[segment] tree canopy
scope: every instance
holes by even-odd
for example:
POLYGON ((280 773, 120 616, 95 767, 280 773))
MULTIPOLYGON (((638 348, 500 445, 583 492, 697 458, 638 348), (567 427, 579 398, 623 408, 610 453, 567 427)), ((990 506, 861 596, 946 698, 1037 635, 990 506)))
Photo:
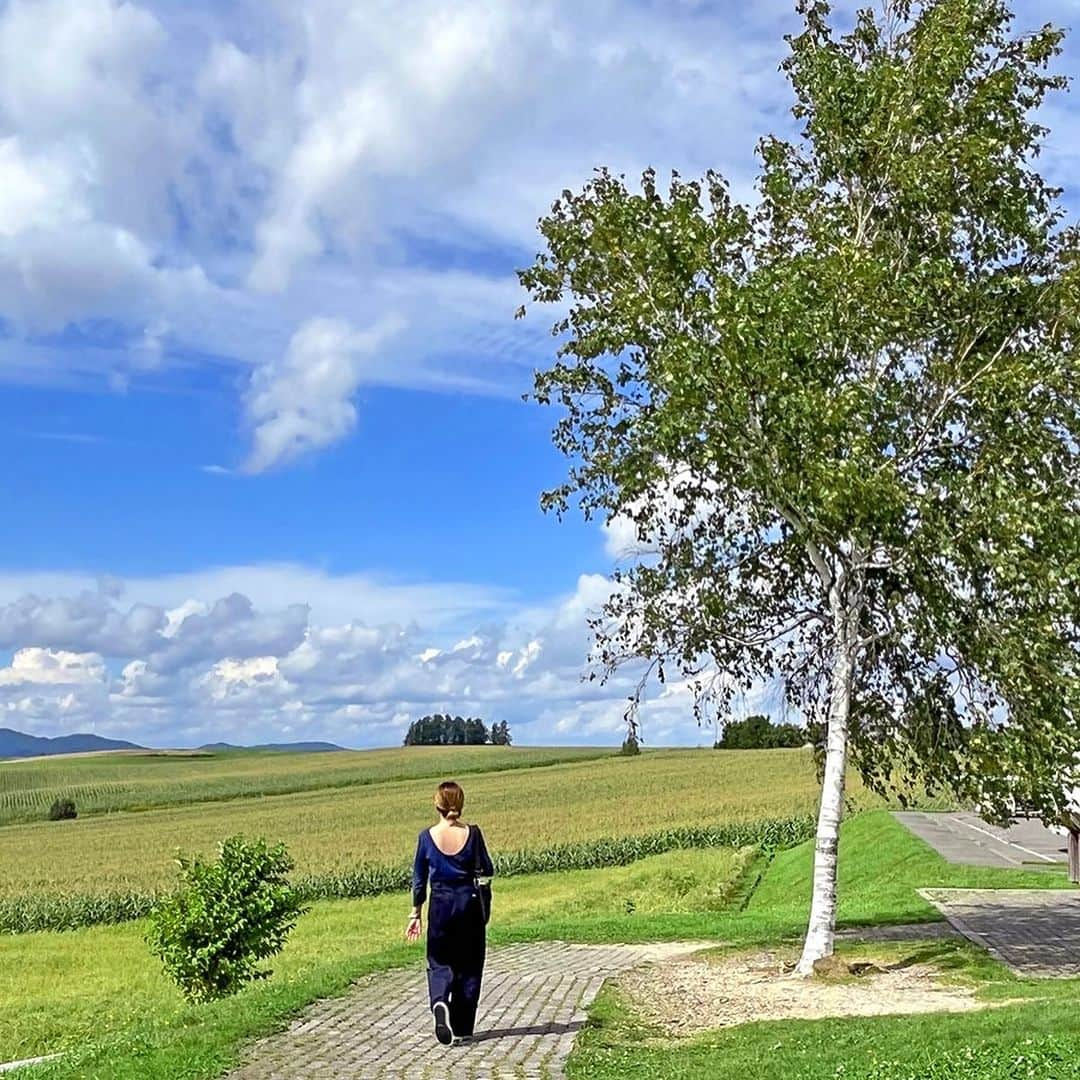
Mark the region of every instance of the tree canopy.
POLYGON ((564 191, 539 226, 547 248, 519 277, 535 303, 562 304, 557 362, 536 377, 536 399, 563 407, 553 438, 571 461, 567 482, 543 497, 545 507, 631 521, 652 554, 617 574, 610 601, 594 625, 603 671, 637 659, 692 680, 700 701, 725 698, 764 679, 778 680, 792 705, 827 731, 811 925, 801 970, 832 949, 837 839, 848 750, 867 783, 879 789, 921 781, 975 801, 989 817, 1006 818, 1018 799, 1053 818, 1063 810, 1063 780, 1080 750, 1078 631, 1080 624, 1080 373, 1076 349, 1080 262, 1077 230, 1064 222, 1060 193, 1035 168, 1045 131, 1037 110, 1065 81, 1050 69, 1064 35, 1050 26, 1017 32, 1005 0, 889 0, 840 34, 825 0, 798 0, 803 24, 782 67, 792 85, 798 139, 762 138, 756 203, 742 206, 716 172, 694 181, 674 174, 665 194, 649 169, 637 190, 603 168, 578 192, 564 191))
POLYGON ((404 739, 404 745, 482 745, 492 741, 491 734, 483 720, 476 718, 451 717, 450 715, 435 714, 425 716, 411 723, 404 739))
POLYGON ((756 714, 744 719, 725 723, 720 739, 716 741, 714 749, 769 749, 801 747, 809 741, 809 734, 803 729, 791 723, 772 724, 767 716, 756 714))

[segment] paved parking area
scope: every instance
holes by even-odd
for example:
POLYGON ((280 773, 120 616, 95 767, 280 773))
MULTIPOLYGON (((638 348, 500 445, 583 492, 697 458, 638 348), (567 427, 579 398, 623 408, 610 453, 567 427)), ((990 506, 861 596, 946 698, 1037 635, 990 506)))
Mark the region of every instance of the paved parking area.
POLYGON ((695 943, 593 946, 548 942, 493 949, 489 954, 474 1042, 448 1048, 435 1042, 428 1006, 425 974, 420 966, 363 977, 346 996, 317 1003, 288 1029, 252 1045, 245 1063, 229 1080, 326 1080, 330 1078, 418 1080, 555 1080, 560 1077, 587 1008, 607 978, 646 962, 691 953, 703 946, 695 943))
POLYGON ((893 815, 914 833, 933 847, 948 861, 960 864, 1016 868, 1036 865, 1067 864, 1067 836, 1055 833, 1036 820, 1022 820, 1006 830, 989 825, 971 813, 938 813, 902 812, 893 815))
POLYGON ((925 889, 921 894, 938 908, 954 928, 1020 975, 1035 977, 1080 977, 1080 890, 991 890, 925 889))

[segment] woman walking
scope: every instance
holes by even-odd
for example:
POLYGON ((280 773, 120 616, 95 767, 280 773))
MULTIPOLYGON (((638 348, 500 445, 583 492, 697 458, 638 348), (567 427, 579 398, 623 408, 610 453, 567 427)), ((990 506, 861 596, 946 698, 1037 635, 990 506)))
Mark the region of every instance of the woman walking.
POLYGON ((479 827, 460 821, 465 793, 455 781, 440 783, 435 796, 435 807, 441 817, 435 825, 420 832, 413 869, 412 905, 406 936, 409 941, 418 940, 422 929, 421 912, 430 882, 430 903, 427 939, 427 977, 436 1038, 445 1045, 472 1037, 479 998, 486 950, 486 924, 491 891, 482 879, 490 879, 494 869, 479 827))

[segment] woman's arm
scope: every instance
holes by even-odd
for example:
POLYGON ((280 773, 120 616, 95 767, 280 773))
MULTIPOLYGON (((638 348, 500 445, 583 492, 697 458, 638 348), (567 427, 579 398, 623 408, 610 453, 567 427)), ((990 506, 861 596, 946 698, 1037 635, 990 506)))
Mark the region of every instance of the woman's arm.
POLYGON ((412 886, 413 914, 418 916, 425 901, 429 874, 429 866, 422 832, 418 838, 416 853, 414 859, 412 879, 412 886))

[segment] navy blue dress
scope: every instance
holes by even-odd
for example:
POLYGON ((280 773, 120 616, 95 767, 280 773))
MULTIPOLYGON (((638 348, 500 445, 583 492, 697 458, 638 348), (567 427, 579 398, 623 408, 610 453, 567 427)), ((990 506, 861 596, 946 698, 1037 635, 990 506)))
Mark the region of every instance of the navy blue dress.
POLYGON ((456 1036, 473 1035, 486 951, 486 930, 482 904, 475 885, 475 877, 491 877, 493 866, 479 827, 471 824, 465 846, 455 855, 447 855, 438 849, 427 828, 419 834, 413 872, 412 899, 418 909, 422 906, 430 883, 427 943, 427 973, 431 1008, 439 1001, 448 1004, 451 1028, 456 1036))

